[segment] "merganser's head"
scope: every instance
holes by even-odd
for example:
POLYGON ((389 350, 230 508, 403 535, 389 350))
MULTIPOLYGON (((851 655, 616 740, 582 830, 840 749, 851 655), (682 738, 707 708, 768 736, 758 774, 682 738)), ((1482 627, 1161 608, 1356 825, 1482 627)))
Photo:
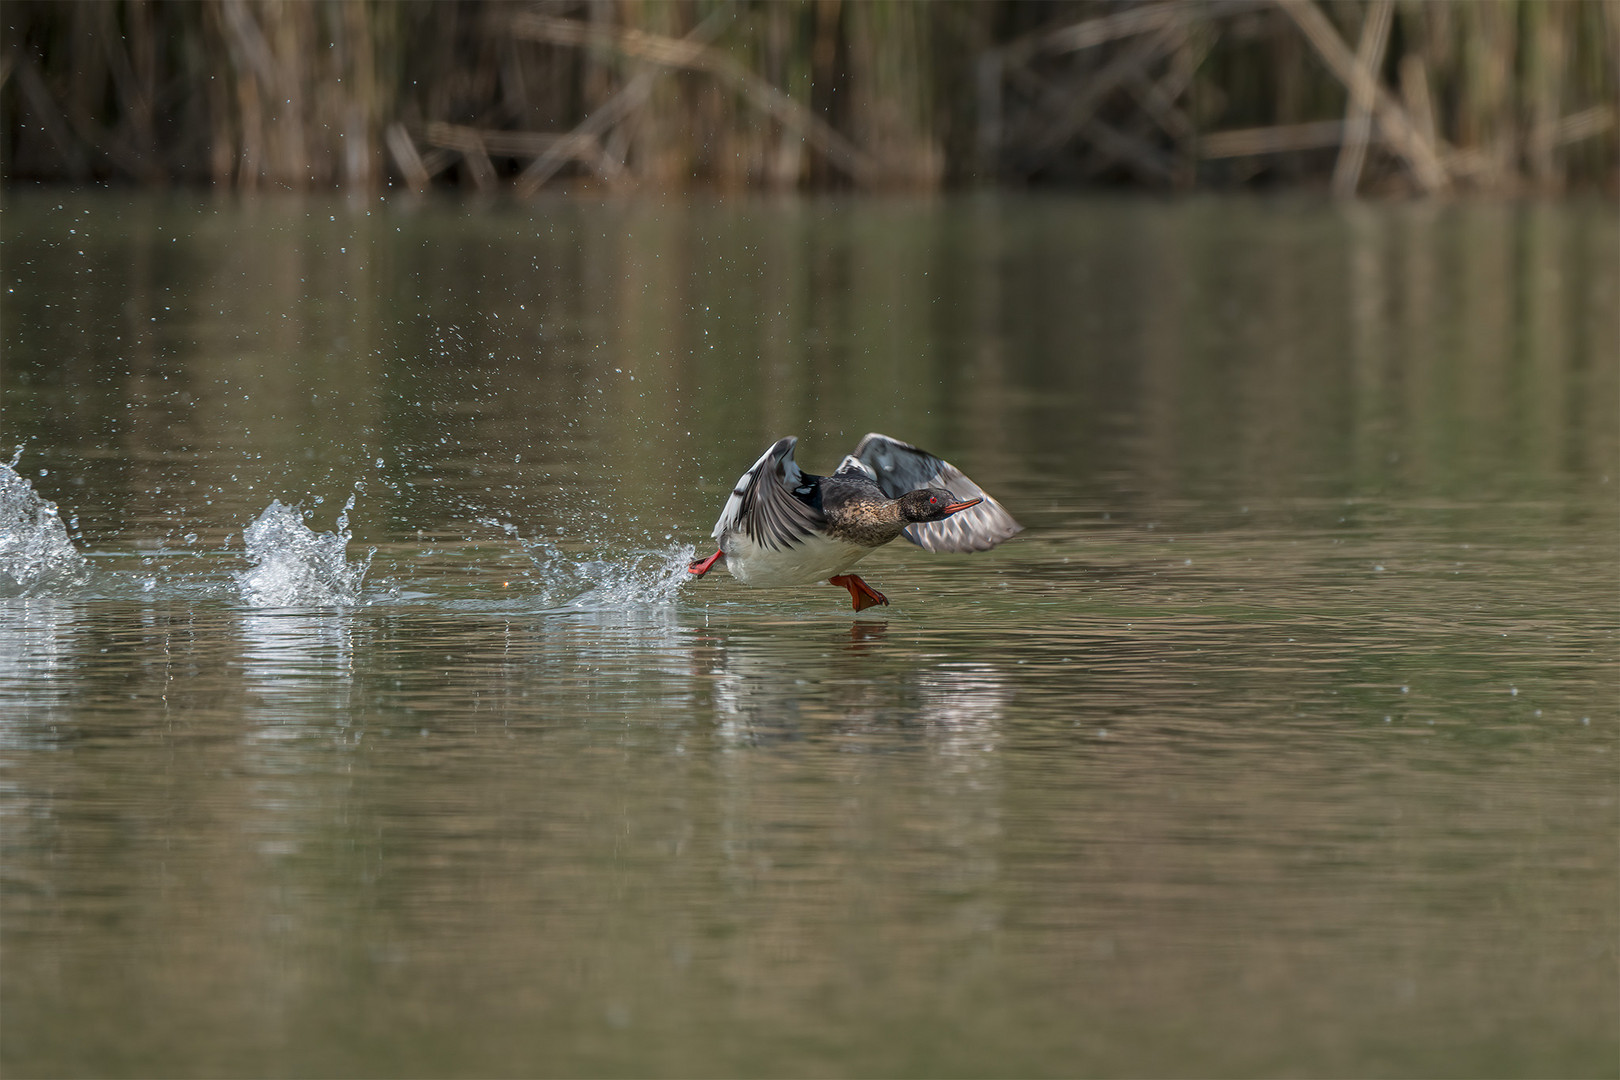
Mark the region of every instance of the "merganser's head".
POLYGON ((900 497, 897 501, 904 517, 911 522, 927 522, 938 521, 979 504, 983 498, 975 498, 963 501, 946 489, 934 487, 914 490, 900 497))

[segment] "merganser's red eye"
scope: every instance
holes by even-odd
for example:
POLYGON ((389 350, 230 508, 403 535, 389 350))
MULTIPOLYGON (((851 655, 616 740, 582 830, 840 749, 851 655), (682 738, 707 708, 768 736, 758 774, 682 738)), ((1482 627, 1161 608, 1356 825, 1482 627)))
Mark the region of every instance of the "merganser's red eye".
POLYGON ((937 498, 933 497, 930 497, 930 505, 937 505, 937 498))

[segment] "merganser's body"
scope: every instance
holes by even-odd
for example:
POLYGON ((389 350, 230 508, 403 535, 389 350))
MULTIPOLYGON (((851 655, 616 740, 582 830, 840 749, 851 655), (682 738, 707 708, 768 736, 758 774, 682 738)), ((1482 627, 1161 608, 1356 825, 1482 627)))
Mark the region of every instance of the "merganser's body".
POLYGON ((994 499, 947 462, 912 446, 876 433, 867 435, 831 477, 804 474, 792 457, 797 438, 781 438, 738 480, 711 534, 720 544, 717 553, 690 566, 690 572, 702 576, 722 557, 730 573, 745 584, 766 588, 826 582, 849 589, 855 610, 889 602, 857 576, 842 573, 873 550, 901 536, 930 551, 986 551, 1023 528, 994 499))

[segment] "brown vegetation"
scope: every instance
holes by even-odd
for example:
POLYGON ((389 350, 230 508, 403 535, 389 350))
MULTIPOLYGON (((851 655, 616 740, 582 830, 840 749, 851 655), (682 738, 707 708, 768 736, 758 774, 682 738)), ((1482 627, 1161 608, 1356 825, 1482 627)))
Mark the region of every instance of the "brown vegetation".
POLYGON ((1159 189, 1279 184, 1330 185, 1334 192, 1562 191, 1573 185, 1617 189, 1620 0, 1460 0, 1223 0, 1024 3, 1020 0, 776 0, 472 0, 399 3, 374 0, 11 0, 5 7, 0 73, 0 169, 6 179, 373 190, 395 182, 420 190, 444 183, 527 195, 554 184, 657 189, 928 189, 968 183, 1136 185, 1159 189))

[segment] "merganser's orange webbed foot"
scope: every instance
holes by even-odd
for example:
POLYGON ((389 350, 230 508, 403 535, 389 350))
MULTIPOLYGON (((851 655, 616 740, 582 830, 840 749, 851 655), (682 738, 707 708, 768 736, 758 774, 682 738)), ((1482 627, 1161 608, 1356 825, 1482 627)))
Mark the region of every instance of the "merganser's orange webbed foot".
POLYGON ((847 589, 851 595, 854 611, 860 611, 872 606, 881 605, 887 606, 889 602, 885 596, 873 589, 858 576, 850 574, 833 576, 827 580, 829 584, 847 589))
POLYGON ((717 551, 716 553, 705 559, 691 563, 688 568, 689 572, 697 576, 701 576, 708 572, 716 562, 724 557, 724 551, 717 551))

